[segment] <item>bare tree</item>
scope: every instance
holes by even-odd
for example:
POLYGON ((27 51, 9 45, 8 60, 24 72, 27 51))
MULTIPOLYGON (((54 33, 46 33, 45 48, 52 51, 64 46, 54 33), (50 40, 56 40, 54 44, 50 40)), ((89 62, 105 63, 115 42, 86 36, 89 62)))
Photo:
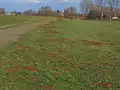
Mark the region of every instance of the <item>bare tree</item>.
POLYGON ((110 18, 111 21, 112 19, 113 7, 113 0, 108 0, 109 12, 111 13, 110 18))
POLYGON ((93 8, 93 1, 91 0, 81 0, 80 5, 80 12, 84 13, 84 14, 86 17, 84 18, 87 18, 87 13, 88 15, 89 11, 93 8))
POLYGON ((101 13, 101 20, 103 20, 104 12, 105 4, 105 0, 95 0, 95 2, 101 13))
MULTIPOLYGON (((112 13, 114 13, 114 17, 116 17, 117 9, 120 3, 120 0, 108 0, 109 11, 112 13)), ((112 16, 111 14, 110 19, 111 21, 112 16)))
POLYGON ((113 5, 114 11, 113 10, 114 14, 114 17, 118 16, 116 15, 118 7, 120 3, 120 0, 111 0, 113 1, 113 5))
POLYGON ((93 7, 93 3, 92 0, 81 0, 80 5, 80 11, 84 13, 85 14, 87 14, 92 7, 93 7))

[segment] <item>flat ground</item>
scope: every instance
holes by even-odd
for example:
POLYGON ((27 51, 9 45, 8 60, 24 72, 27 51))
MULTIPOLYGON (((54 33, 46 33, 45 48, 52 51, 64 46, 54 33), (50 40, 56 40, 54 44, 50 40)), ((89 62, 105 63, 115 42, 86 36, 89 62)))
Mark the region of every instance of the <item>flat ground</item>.
POLYGON ((31 17, 25 16, 18 16, 20 17, 16 16, 0 16, 0 26, 7 25, 11 24, 22 23, 31 19, 31 17))
POLYGON ((96 21, 89 21, 63 20, 62 19, 55 22, 51 22, 50 24, 41 26, 20 37, 19 41, 11 45, 2 52, 0 57, 1 61, 0 70, 1 75, 0 80, 0 90, 55 90, 120 90, 120 66, 119 68, 120 63, 119 58, 120 60, 120 39, 119 41, 120 35, 120 22, 96 21))
MULTIPOLYGON (((48 21, 52 19, 50 18, 38 17, 34 17, 34 20, 32 16, 29 20, 28 16, 27 19, 26 18, 26 16, 25 16, 21 18, 24 19, 26 19, 26 22, 27 21, 31 20, 31 22, 26 24, 16 25, 18 26, 15 25, 14 27, 14 25, 9 27, 0 29, 0 50, 3 49, 4 49, 4 47, 8 46, 10 43, 15 42, 19 39, 20 36, 30 31, 30 30, 34 30, 35 29, 41 25, 50 22, 48 21)), ((2 19, 6 25, 6 26, 10 24, 6 21, 9 19, 9 21, 12 17, 13 18, 13 22, 16 23, 14 22, 19 23, 15 21, 19 20, 21 17, 22 16, 14 16, 16 17, 12 16, 7 16, 7 18, 2 19)), ((25 22, 23 21, 24 22, 20 22, 21 23, 25 22)))
POLYGON ((19 26, 23 25, 27 23, 38 22, 42 20, 43 19, 40 19, 45 17, 38 18, 40 17, 35 16, 37 17, 27 16, 0 16, 0 32, 3 28, 16 27, 14 26, 19 26))

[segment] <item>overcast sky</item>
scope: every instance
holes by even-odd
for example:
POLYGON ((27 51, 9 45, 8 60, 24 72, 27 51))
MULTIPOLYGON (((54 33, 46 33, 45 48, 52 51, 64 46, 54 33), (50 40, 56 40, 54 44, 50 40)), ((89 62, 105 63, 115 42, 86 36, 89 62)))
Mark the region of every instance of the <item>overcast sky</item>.
POLYGON ((72 6, 76 7, 78 10, 79 12, 79 6, 78 6, 80 2, 80 0, 0 0, 0 8, 5 8, 6 11, 13 11, 14 10, 19 11, 23 11, 29 9, 37 10, 38 9, 42 6, 44 6, 48 5, 52 7, 52 9, 56 10, 57 9, 63 10, 65 7, 72 6))

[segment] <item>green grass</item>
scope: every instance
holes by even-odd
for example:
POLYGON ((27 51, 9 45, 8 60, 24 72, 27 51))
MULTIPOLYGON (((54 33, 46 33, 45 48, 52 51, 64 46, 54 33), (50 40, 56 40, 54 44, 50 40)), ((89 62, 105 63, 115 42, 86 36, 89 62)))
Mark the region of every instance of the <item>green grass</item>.
POLYGON ((9 25, 21 23, 22 24, 24 22, 30 21, 35 22, 41 20, 42 16, 41 18, 37 16, 0 16, 0 26, 9 25), (40 18, 40 19, 39 20, 39 18, 40 18))
POLYGON ((20 26, 26 23, 38 23, 36 22, 44 21, 45 18, 48 18, 46 17, 32 16, 0 16, 0 29, 2 29, 14 27, 20 26))
POLYGON ((0 70, 1 75, 0 80, 0 90, 56 90, 120 90, 120 66, 119 68, 120 62, 119 63, 120 55, 120 44, 119 40, 120 36, 120 22, 96 21, 87 21, 65 20, 58 20, 60 21, 43 26, 38 27, 37 29, 22 36, 19 41, 11 45, 3 52, 1 52, 1 58, 0 56, 1 61, 0 70), (44 33, 52 30, 59 32, 59 33, 44 33), (62 38, 66 38, 68 41, 59 40, 62 38), (65 34, 60 34, 62 31, 65 34), (101 47, 99 44, 100 41, 101 47))
POLYGON ((0 26, 13 24, 20 23, 27 21, 31 18, 30 17, 20 16, 0 16, 0 26))

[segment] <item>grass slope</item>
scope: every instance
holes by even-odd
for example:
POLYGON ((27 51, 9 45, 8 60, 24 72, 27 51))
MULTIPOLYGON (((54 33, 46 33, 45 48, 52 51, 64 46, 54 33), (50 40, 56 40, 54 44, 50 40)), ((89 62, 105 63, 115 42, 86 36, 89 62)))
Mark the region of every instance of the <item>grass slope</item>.
POLYGON ((119 68, 120 62, 119 63, 120 55, 120 44, 119 40, 120 36, 120 28, 119 26, 120 22, 116 22, 88 21, 65 20, 64 20, 60 20, 54 23, 52 22, 48 25, 43 25, 38 28, 37 29, 22 36, 18 42, 14 44, 7 48, 5 52, 1 53, 1 58, 0 56, 1 61, 0 70, 1 75, 0 80, 0 90, 119 90, 120 86, 120 66, 119 68))

